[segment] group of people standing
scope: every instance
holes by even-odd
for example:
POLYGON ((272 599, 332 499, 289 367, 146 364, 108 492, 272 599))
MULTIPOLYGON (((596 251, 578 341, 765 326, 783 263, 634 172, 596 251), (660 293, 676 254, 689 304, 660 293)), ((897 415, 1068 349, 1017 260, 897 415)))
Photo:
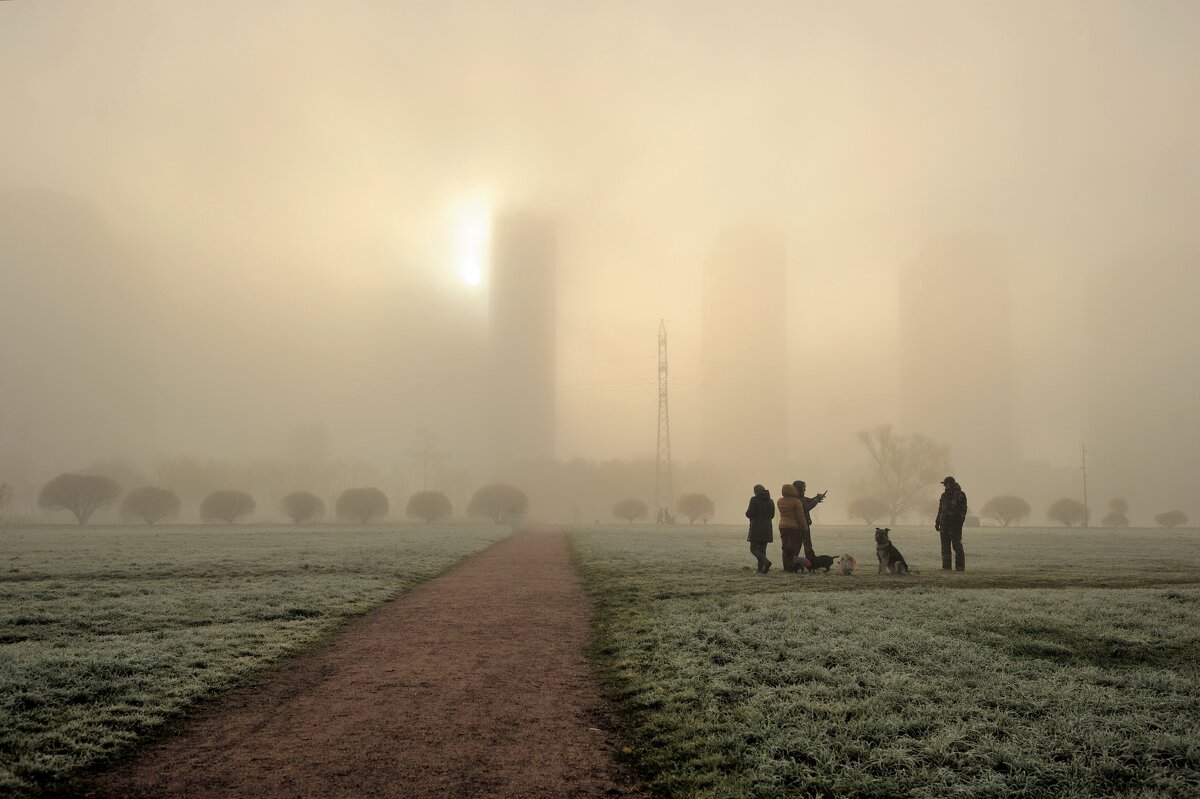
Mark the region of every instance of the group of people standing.
MULTIPOLYGON (((811 497, 805 495, 806 483, 798 480, 782 486, 782 496, 775 501, 762 484, 756 484, 745 515, 750 520, 748 538, 751 553, 756 558, 758 573, 767 573, 773 564, 766 556, 767 545, 773 541, 774 520, 777 512, 784 571, 794 572, 800 569, 800 552, 811 563, 816 557, 811 536, 812 519, 811 511, 825 499, 824 493, 811 497)), ((965 571, 965 554, 962 542, 963 529, 968 509, 966 494, 953 476, 948 476, 942 481, 944 491, 940 499, 935 528, 940 537, 943 570, 950 570, 952 551, 955 570, 965 571)))
POLYGON ((806 483, 800 480, 782 486, 782 496, 776 501, 772 500, 770 493, 762 484, 754 485, 754 492, 745 515, 750 521, 748 537, 751 552, 757 560, 757 571, 765 574, 773 564, 766 556, 767 545, 773 541, 773 522, 778 511, 784 570, 790 572, 799 571, 799 555, 801 551, 810 562, 816 557, 811 538, 812 510, 825 499, 824 493, 810 498, 805 495, 806 483))

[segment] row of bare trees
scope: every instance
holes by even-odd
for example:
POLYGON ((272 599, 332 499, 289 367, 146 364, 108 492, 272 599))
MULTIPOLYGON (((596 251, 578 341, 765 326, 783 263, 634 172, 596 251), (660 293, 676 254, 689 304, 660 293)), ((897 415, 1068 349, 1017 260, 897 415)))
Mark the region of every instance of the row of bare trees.
MULTIPOLYGON (((527 513, 529 503, 527 495, 521 489, 502 483, 493 483, 478 489, 468 503, 467 512, 469 516, 488 517, 499 523, 518 521, 527 513)), ((453 512, 452 502, 443 492, 435 490, 423 490, 411 495, 405 513, 411 518, 421 518, 430 524, 450 517, 453 512)))
MULTIPOLYGON (((1089 510, 1083 503, 1073 498, 1061 498, 1050 504, 1046 514, 1048 518, 1070 528, 1080 524, 1086 525, 1089 521, 1089 510)), ((1109 501, 1107 514, 1101 519, 1101 526, 1107 528, 1125 528, 1129 526, 1129 505, 1127 499, 1116 497, 1109 501)), ((1172 529, 1188 523, 1188 516, 1180 510, 1171 510, 1155 514, 1153 519, 1160 527, 1172 529)))
MULTIPOLYGON (((675 508, 678 513, 688 519, 690 524, 694 524, 696 520, 700 520, 702 524, 706 524, 715 512, 715 506, 708 494, 698 493, 688 493, 679 496, 676 501, 675 508)), ((629 498, 617 502, 613 506, 613 517, 626 520, 628 524, 636 520, 648 518, 649 514, 649 506, 644 500, 633 498, 629 498)))
MULTIPOLYGON (((86 525, 98 510, 114 504, 121 496, 121 488, 113 479, 100 475, 65 473, 48 482, 39 493, 38 505, 46 511, 69 511, 80 525, 86 525)), ((151 525, 169 521, 177 517, 182 508, 181 499, 172 490, 154 486, 143 486, 130 491, 121 502, 120 511, 124 519, 141 521, 151 525)), ((528 507, 528 497, 519 489, 500 482, 477 489, 467 508, 468 515, 492 518, 498 523, 524 516, 528 507)), ((391 509, 388 497, 377 487, 346 488, 336 499, 335 514, 338 520, 366 524, 386 517, 391 509)), ((201 521, 232 524, 252 514, 258 506, 253 496, 241 490, 219 490, 207 494, 198 505, 201 521)), ((441 491, 421 491, 411 496, 406 509, 407 515, 430 523, 450 517, 452 510, 451 502, 441 491)), ((324 501, 310 491, 296 491, 285 496, 281 503, 284 514, 296 524, 318 521, 327 513, 324 501)), ((0 513, 11 496, 11 491, 4 484, 0 489, 0 513)))
MULTIPOLYGON (((980 517, 991 520, 1004 527, 1024 522, 1033 515, 1031 504, 1019 496, 1003 495, 989 500, 980 510, 980 517)), ((1046 511, 1047 518, 1069 528, 1088 521, 1088 510, 1083 503, 1075 499, 1065 497, 1054 501, 1046 511)), ((887 516, 889 512, 889 505, 883 500, 873 496, 860 496, 851 501, 847 509, 850 517, 871 525, 887 516)), ((1129 505, 1126 499, 1117 497, 1110 500, 1108 512, 1101 521, 1102 526, 1108 528, 1123 528, 1129 526, 1129 505)), ((1166 528, 1174 528, 1187 523, 1188 517, 1181 511, 1175 510, 1157 514, 1153 517, 1157 524, 1166 528)), ((930 507, 919 507, 917 513, 923 518, 931 519, 936 513, 937 504, 935 500, 930 507)))

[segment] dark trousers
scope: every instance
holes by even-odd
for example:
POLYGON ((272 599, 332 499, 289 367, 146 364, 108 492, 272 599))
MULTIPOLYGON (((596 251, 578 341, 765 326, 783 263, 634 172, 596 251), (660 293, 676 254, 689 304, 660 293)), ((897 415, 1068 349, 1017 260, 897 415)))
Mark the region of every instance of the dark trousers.
POLYGON ((750 548, 751 554, 757 559, 759 572, 761 571, 768 561, 766 556, 767 542, 763 541, 750 541, 750 548))
POLYGON ((801 535, 798 528, 790 528, 780 527, 779 529, 783 560, 783 566, 786 571, 794 571, 796 568, 796 559, 801 547, 801 535))
POLYGON ((963 522, 954 523, 941 525, 940 534, 943 568, 948 571, 951 567, 951 550, 953 547, 954 557, 954 566, 957 571, 965 571, 965 554, 962 542, 963 528, 963 522))
POLYGON ((810 562, 814 561, 816 556, 811 537, 811 529, 800 534, 800 543, 803 549, 805 557, 810 560, 810 562))

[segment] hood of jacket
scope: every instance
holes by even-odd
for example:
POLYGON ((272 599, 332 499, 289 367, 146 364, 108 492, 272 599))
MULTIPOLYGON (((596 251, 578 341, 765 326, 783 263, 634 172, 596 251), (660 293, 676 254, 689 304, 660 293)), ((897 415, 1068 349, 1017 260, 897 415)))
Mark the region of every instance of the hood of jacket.
POLYGON ((798 498, 799 494, 795 486, 791 484, 784 484, 782 487, 782 496, 787 497, 798 498))

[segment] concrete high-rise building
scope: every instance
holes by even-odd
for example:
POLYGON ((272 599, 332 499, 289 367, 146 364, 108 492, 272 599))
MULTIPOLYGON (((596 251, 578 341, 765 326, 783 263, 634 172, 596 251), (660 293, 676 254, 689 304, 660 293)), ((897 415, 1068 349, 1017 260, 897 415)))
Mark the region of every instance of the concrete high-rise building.
POLYGON ((781 235, 766 231, 743 231, 727 234, 716 242, 705 267, 702 303, 702 341, 704 364, 703 425, 704 458, 720 471, 723 483, 729 479, 746 498, 753 483, 770 484, 774 496, 780 487, 773 484, 788 477, 782 472, 787 462, 787 370, 781 367, 787 351, 786 298, 786 245, 781 235))
POLYGON ((1012 491, 1020 457, 1014 391, 1014 366, 1010 304, 1003 249, 997 241, 983 236, 961 235, 933 242, 914 260, 904 265, 900 274, 899 313, 902 398, 901 432, 920 432, 949 447, 955 473, 979 506, 988 496, 1012 491))
POLYGON ((556 393, 555 387, 557 324, 556 310, 557 228, 551 219, 523 213, 507 213, 493 220, 489 281, 490 291, 490 379, 485 387, 488 394, 490 455, 492 469, 500 471, 516 463, 555 457, 556 393))
POLYGON ((1200 513, 1197 491, 1200 479, 1200 339, 1190 332, 1200 289, 1200 248, 1162 248, 1123 259, 1116 265, 1093 272, 1088 279, 1087 427, 1086 431, 1092 524, 1099 524, 1110 498, 1120 496, 1130 501, 1132 521, 1137 525, 1150 525, 1155 513, 1179 508, 1196 520, 1200 513))

